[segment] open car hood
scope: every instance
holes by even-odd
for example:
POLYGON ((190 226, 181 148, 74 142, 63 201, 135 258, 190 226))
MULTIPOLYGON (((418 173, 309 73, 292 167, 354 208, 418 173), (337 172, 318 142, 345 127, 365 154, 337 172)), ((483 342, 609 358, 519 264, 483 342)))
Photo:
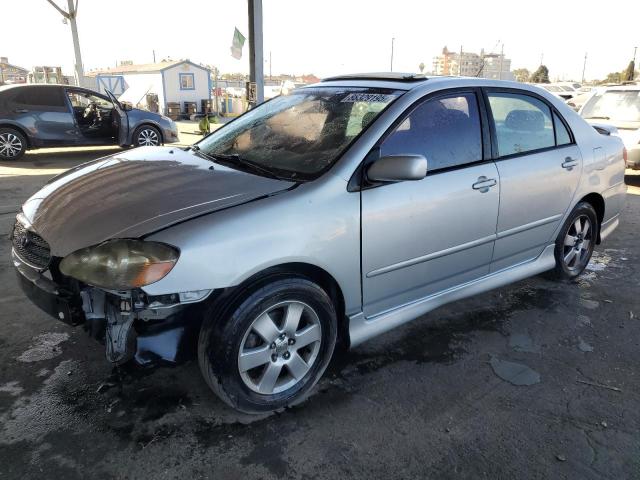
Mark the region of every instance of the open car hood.
POLYGON ((136 238, 191 218, 244 203, 288 189, 296 184, 291 182, 263 177, 229 168, 175 147, 142 147, 86 163, 57 176, 25 202, 22 208, 24 215, 35 231, 49 243, 52 255, 62 257, 80 248, 94 245, 113 238, 136 238))

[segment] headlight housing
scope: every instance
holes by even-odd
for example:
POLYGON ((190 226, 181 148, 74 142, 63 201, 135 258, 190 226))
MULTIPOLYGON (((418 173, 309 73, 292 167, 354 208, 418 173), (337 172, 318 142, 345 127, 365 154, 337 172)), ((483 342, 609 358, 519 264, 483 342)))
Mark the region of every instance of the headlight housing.
POLYGON ((65 257, 60 264, 60 272, 88 284, 110 290, 127 290, 144 286, 158 281, 169 273, 179 258, 179 251, 171 246, 161 243, 130 239, 116 239, 94 246, 78 250, 65 257))

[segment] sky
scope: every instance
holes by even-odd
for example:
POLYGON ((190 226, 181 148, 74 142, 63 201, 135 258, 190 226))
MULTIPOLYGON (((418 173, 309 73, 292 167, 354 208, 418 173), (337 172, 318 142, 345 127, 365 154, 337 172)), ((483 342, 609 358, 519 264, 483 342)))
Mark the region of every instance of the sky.
MULTIPOLYGON (((585 76, 587 80, 603 78, 610 72, 623 70, 632 58, 635 46, 640 46, 638 23, 640 4, 635 0, 618 0, 606 5, 593 6, 586 2, 563 2, 544 0, 528 2, 492 0, 427 1, 327 0, 317 1, 263 0, 265 75, 285 73, 300 74, 312 73, 320 77, 351 72, 389 71, 391 44, 394 37, 394 71, 415 72, 422 61, 430 71, 433 59, 445 45, 451 50, 499 52, 503 43, 505 55, 512 60, 512 68, 537 69, 542 57, 552 79, 581 80, 585 53, 588 54, 585 76)), ((248 36, 246 0, 79 0, 78 27, 85 70, 115 66, 118 61, 131 60, 135 63, 152 63, 154 50, 158 61, 163 58, 184 59, 215 66, 222 72, 248 72, 248 43, 244 48, 242 60, 231 58, 230 47, 235 27, 248 36)), ((9 57, 10 63, 28 68, 38 65, 62 66, 65 73, 72 75, 74 60, 70 27, 63 24, 61 15, 44 0, 3 0, 3 9, 12 22, 2 22, 0 29, 0 56, 9 57)), ((53 0, 66 8, 67 0, 53 0)))

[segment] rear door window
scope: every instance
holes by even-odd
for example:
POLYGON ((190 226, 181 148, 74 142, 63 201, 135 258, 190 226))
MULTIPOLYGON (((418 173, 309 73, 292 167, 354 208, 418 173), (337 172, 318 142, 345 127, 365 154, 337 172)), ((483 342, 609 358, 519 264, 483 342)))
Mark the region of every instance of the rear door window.
POLYGON ((495 126, 498 146, 498 152, 500 157, 538 150, 556 146, 555 140, 552 115, 550 107, 542 101, 534 97, 522 94, 502 93, 489 93, 488 96, 495 126))
POLYGON ((571 137, 565 125, 558 115, 554 111, 553 117, 554 121, 554 125, 556 137, 556 144, 559 146, 566 145, 571 143, 571 137))
POLYGON ((57 111, 66 109, 66 107, 61 89, 57 88, 35 88, 29 87, 20 90, 13 98, 13 103, 28 108, 49 109, 57 111))
POLYGON ((421 154, 427 158, 429 172, 463 165, 482 160, 482 147, 481 126, 476 95, 470 92, 453 94, 428 100, 416 107, 384 141, 381 146, 381 155, 421 154))

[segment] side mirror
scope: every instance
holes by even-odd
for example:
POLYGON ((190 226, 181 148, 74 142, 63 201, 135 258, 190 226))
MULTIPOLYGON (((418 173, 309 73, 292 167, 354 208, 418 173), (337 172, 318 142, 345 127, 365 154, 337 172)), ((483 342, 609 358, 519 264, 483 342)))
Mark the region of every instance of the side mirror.
POLYGON ((126 101, 121 103, 122 109, 125 111, 131 111, 133 108, 132 104, 126 101))
POLYGON ((402 181, 421 180, 426 176, 427 170, 427 159, 422 155, 408 155, 394 155, 384 156, 375 161, 367 170, 367 178, 372 181, 387 182, 402 181))

